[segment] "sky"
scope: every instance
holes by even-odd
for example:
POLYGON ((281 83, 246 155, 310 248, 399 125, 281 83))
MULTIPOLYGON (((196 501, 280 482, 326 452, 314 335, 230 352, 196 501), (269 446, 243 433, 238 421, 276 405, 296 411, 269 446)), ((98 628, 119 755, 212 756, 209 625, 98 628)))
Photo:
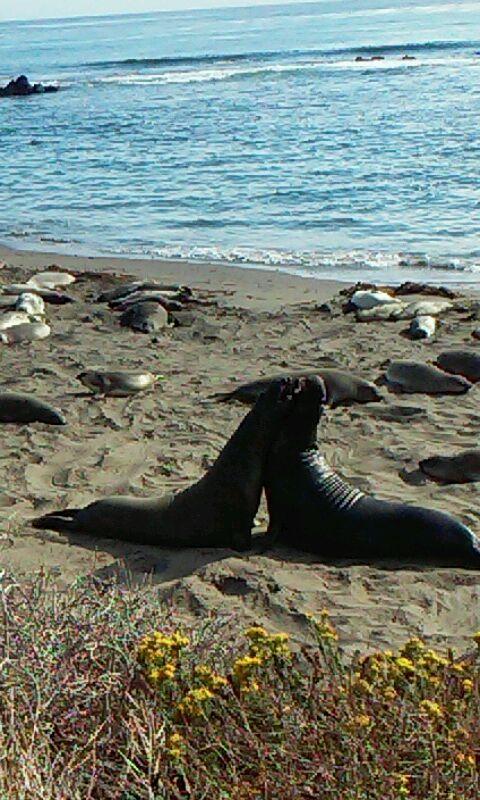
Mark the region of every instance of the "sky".
MULTIPOLYGON (((14 4, 6 0, 0 0, 0 20, 23 19, 34 19, 54 17, 62 17, 125 13, 138 13, 167 10, 179 10, 193 8, 205 8, 235 6, 271 4, 285 2, 285 0, 15 0, 14 4)), ((286 0, 292 2, 299 2, 302 0, 286 0)))

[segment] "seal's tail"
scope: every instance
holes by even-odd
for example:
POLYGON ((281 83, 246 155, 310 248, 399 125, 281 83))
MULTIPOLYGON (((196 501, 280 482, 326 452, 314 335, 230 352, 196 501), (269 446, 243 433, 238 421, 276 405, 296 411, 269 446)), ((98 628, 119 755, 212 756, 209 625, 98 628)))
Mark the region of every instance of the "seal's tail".
POLYGON ((76 530, 76 516, 80 509, 69 508, 63 510, 51 512, 40 517, 36 518, 31 521, 32 526, 37 529, 41 529, 52 530, 62 532, 71 532, 76 530))

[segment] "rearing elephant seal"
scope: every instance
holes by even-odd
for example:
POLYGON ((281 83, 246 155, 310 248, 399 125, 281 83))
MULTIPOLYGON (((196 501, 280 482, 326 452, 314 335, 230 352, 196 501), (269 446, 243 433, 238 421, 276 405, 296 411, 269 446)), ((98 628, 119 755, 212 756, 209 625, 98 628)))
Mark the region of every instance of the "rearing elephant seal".
POLYGON ((270 532, 282 542, 292 547, 306 550, 327 558, 366 560, 391 559, 404 562, 432 562, 480 569, 480 543, 467 527, 446 513, 374 498, 347 484, 330 468, 320 453, 316 443, 317 429, 325 399, 325 385, 316 375, 302 380, 294 388, 293 399, 279 435, 270 452, 266 469, 265 488, 270 518, 270 532))
POLYGON ((174 547, 230 547, 240 550, 250 547, 252 524, 260 502, 266 457, 291 401, 291 382, 277 381, 260 398, 222 450, 214 464, 198 482, 176 495, 169 494, 155 499, 144 499, 122 496, 106 498, 95 502, 82 509, 67 509, 48 514, 33 521, 35 528, 88 534, 152 545, 174 547))
MULTIPOLYGON (((382 401, 382 396, 374 384, 349 372, 336 369, 322 368, 315 373, 324 381, 327 392, 327 404, 334 408, 338 406, 346 406, 356 403, 362 404, 382 401)), ((226 402, 235 401, 247 404, 253 404, 262 393, 266 391, 272 382, 286 376, 277 375, 241 385, 228 392, 215 394, 211 397, 219 402, 226 402)), ((304 376, 306 372, 290 373, 291 378, 298 378, 304 376)))

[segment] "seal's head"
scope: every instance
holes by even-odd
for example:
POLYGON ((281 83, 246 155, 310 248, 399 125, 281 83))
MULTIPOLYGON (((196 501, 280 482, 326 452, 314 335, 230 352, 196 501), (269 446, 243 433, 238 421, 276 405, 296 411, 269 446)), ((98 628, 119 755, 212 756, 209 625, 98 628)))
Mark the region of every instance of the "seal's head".
POLYGON ((307 376, 295 379, 292 385, 292 395, 287 414, 283 422, 276 446, 282 447, 286 446, 302 450, 310 448, 315 446, 318 425, 324 406, 328 401, 327 389, 324 381, 318 375, 307 375, 307 376))

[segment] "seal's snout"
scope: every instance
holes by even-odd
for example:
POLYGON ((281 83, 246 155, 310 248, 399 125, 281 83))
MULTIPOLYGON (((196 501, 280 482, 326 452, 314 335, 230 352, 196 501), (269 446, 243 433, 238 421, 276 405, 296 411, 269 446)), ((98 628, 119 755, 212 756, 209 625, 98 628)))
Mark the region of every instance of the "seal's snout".
POLYGON ((296 393, 300 394, 301 398, 316 402, 320 405, 325 405, 328 401, 328 395, 326 385, 323 379, 316 375, 307 375, 307 376, 300 378, 298 382, 299 386, 296 393))

